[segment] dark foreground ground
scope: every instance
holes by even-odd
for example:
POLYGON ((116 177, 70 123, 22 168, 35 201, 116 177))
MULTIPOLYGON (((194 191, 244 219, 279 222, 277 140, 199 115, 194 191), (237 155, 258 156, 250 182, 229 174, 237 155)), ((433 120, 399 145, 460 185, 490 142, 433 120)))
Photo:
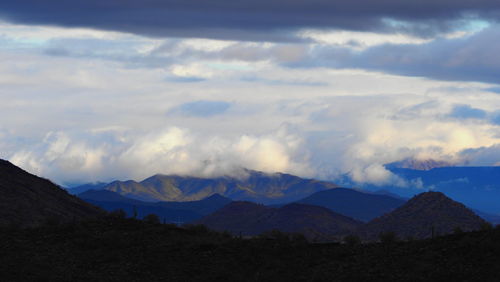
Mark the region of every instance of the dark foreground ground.
POLYGON ((500 281, 500 228, 478 232, 464 233, 420 241, 375 243, 369 244, 308 244, 298 236, 290 237, 277 233, 257 239, 238 239, 226 234, 211 232, 199 226, 183 229, 170 225, 154 224, 131 219, 108 219, 79 223, 47 226, 34 229, 5 228, 0 230, 0 281, 7 281, 500 281))

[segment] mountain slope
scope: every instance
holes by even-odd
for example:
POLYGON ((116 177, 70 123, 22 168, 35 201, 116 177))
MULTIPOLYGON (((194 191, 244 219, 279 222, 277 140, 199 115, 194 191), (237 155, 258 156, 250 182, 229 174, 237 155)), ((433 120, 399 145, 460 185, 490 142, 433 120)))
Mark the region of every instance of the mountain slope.
POLYGON ((140 182, 132 181, 116 181, 111 183, 104 187, 104 189, 115 192, 127 197, 145 201, 191 201, 200 200, 214 194, 219 194, 226 197, 237 200, 245 200, 266 203, 292 202, 298 200, 316 192, 329 189, 336 188, 336 184, 309 179, 305 179, 292 175, 279 173, 269 174, 246 170, 247 177, 242 179, 230 177, 206 178, 160 175, 156 175, 148 178, 140 182))
POLYGON ((327 208, 337 213, 363 221, 368 221, 391 211, 405 203, 405 200, 394 198, 389 196, 366 193, 357 191, 352 189, 340 188, 317 192, 297 202, 300 203, 313 205, 327 208))
POLYGON ((146 202, 144 202, 133 199, 125 197, 115 192, 110 191, 106 190, 88 190, 84 192, 77 195, 80 198, 86 200, 98 201, 105 202, 113 202, 130 203, 135 204, 133 203, 142 204, 146 202))
POLYGON ((355 231, 362 223, 353 219, 333 212, 325 208, 294 203, 278 208, 273 208, 249 202, 233 202, 212 214, 201 219, 197 223, 203 224, 212 229, 222 231, 228 231, 234 234, 251 235, 257 235, 267 231, 276 230, 291 233, 301 233, 310 239, 321 240, 330 240, 337 236, 341 236, 355 231))
POLYGON ((96 183, 89 183, 73 187, 69 188, 65 188, 69 193, 73 195, 77 195, 90 190, 100 190, 104 188, 109 183, 102 182, 98 182, 96 183))
POLYGON ((23 226, 33 226, 41 224, 49 220, 64 221, 78 220, 83 218, 101 215, 105 212, 85 202, 76 197, 71 195, 50 181, 31 174, 15 166, 9 162, 4 160, 0 160, 0 225, 13 224, 23 226))
POLYGON ((159 216, 161 220, 168 222, 184 223, 188 223, 198 219, 230 203, 232 200, 216 194, 199 201, 177 202, 146 202, 128 198, 121 195, 115 192, 104 190, 90 190, 78 195, 81 199, 100 207, 108 211, 112 211, 122 209, 130 217, 136 214, 139 219, 149 214, 155 214, 159 216))
POLYGON ((454 229, 458 227, 465 231, 478 230, 485 221, 462 204, 454 201, 439 192, 425 192, 414 197, 402 206, 391 212, 373 220, 360 228, 359 233, 364 237, 370 239, 376 239, 381 232, 394 232, 399 236, 403 237, 426 238, 430 237, 434 234, 445 234, 452 233, 454 229))

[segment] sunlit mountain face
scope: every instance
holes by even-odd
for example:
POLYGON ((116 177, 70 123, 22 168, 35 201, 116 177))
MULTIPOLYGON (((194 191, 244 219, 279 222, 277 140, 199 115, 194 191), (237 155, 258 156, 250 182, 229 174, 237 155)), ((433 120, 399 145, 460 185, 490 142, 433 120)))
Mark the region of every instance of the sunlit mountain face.
POLYGON ((465 170, 471 167, 492 167, 500 164, 500 27, 500 4, 468 0, 454 1, 347 1, 215 1, 117 1, 75 0, 69 5, 60 1, 19 0, 0 2, 0 156, 30 172, 50 179, 64 186, 132 179, 138 181, 157 174, 207 178, 230 177, 245 179, 247 170, 288 173, 302 177, 326 180, 370 190, 385 190, 409 197, 419 192, 436 190, 476 208, 498 213, 493 199, 498 196, 497 169, 465 170), (462 170, 449 170, 444 167, 466 167, 462 170), (386 166, 399 162, 399 167, 386 166))

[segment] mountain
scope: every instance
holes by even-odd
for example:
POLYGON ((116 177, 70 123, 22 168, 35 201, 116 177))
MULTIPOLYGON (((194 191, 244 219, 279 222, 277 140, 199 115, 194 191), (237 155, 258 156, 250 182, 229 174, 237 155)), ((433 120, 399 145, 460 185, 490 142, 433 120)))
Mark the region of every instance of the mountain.
POLYGON ((210 196, 201 200, 196 201, 178 202, 158 202, 157 205, 163 207, 173 209, 193 211, 201 215, 207 215, 223 207, 232 202, 232 200, 219 194, 214 194, 210 196))
POLYGON ((231 203, 212 214, 207 216, 196 222, 207 226, 208 228, 220 231, 226 231, 238 235, 257 235, 267 231, 276 230, 289 233, 301 233, 310 239, 323 241, 332 239, 336 236, 340 236, 354 232, 362 223, 353 219, 333 212, 323 207, 292 203, 279 208, 273 208, 249 202, 242 202, 240 201, 231 203))
POLYGON ((110 191, 116 192, 124 196, 144 201, 191 201, 200 200, 214 194, 218 194, 233 199, 260 202, 268 204, 275 203, 291 202, 298 200, 316 192, 329 189, 336 188, 336 184, 310 179, 305 179, 292 175, 279 173, 269 174, 261 172, 246 170, 247 177, 243 178, 228 177, 208 178, 187 177, 181 176, 155 175, 140 182, 132 181, 116 181, 106 185, 103 189, 110 191))
POLYGON ((115 192, 104 190, 93 190, 91 189, 77 195, 80 198, 84 200, 98 201, 103 202, 117 202, 137 204, 146 204, 148 203, 129 198, 123 196, 115 192))
POLYGON ((361 192, 353 189, 339 188, 317 192, 297 202, 300 203, 324 207, 336 212, 352 218, 366 222, 391 211, 405 203, 404 200, 388 196, 361 192))
POLYGON ((431 237, 433 233, 441 235, 451 233, 458 227, 464 231, 478 230, 486 222, 462 204, 454 201, 439 192, 424 192, 412 198, 405 204, 391 212, 375 219, 366 224, 360 228, 359 232, 364 238, 371 239, 375 239, 383 232, 394 232, 399 236, 403 238, 409 237, 418 238, 426 238, 431 237))
POLYGON ((4 225, 13 224, 25 227, 38 225, 50 221, 57 221, 64 222, 102 215, 104 211, 69 194, 63 189, 46 179, 40 178, 25 171, 4 160, 0 160, 0 225, 4 225))
POLYGON ((69 193, 73 195, 77 195, 90 190, 100 190, 104 188, 108 183, 102 182, 97 182, 95 183, 89 183, 73 187, 69 188, 65 188, 69 193))
POLYGON ((165 222, 188 223, 198 219, 205 215, 209 214, 231 202, 231 199, 216 194, 199 201, 177 202, 146 202, 125 197, 115 192, 104 190, 90 190, 77 195, 82 199, 90 203, 100 207, 108 211, 112 211, 122 209, 130 218, 136 214, 139 219, 149 214, 156 214, 165 222))
POLYGON ((388 168, 401 168, 417 170, 430 170, 434 168, 445 167, 451 167, 454 165, 451 163, 443 161, 439 161, 431 159, 421 160, 410 158, 401 161, 395 162, 388 164, 384 165, 388 168))

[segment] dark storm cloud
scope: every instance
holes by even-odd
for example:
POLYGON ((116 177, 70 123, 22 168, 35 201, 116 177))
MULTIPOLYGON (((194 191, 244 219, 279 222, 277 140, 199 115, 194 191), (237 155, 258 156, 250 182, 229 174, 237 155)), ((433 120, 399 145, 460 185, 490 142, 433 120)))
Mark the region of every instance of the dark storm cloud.
POLYGON ((314 49, 306 60, 289 64, 292 67, 318 67, 355 68, 378 71, 399 75, 424 77, 441 80, 456 81, 474 81, 500 84, 500 57, 497 52, 500 48, 500 31, 496 25, 470 36, 452 39, 441 38, 424 44, 387 44, 375 46, 362 51, 354 51, 348 48, 324 46, 314 49))
POLYGON ((99 29, 122 31, 152 36, 205 37, 228 39, 266 40, 283 41, 295 39, 286 32, 299 28, 335 28, 353 30, 369 30, 374 31, 403 30, 424 35, 428 35, 452 28, 456 20, 475 18, 494 19, 500 18, 500 2, 487 0, 428 0, 412 1, 390 0, 353 0, 349 1, 337 0, 244 0, 109 0, 50 0, 46 1, 32 0, 6 0, 0 2, 0 17, 9 21, 28 24, 43 24, 73 27, 87 27, 99 29), (387 19, 405 22, 407 24, 395 24, 387 19))

